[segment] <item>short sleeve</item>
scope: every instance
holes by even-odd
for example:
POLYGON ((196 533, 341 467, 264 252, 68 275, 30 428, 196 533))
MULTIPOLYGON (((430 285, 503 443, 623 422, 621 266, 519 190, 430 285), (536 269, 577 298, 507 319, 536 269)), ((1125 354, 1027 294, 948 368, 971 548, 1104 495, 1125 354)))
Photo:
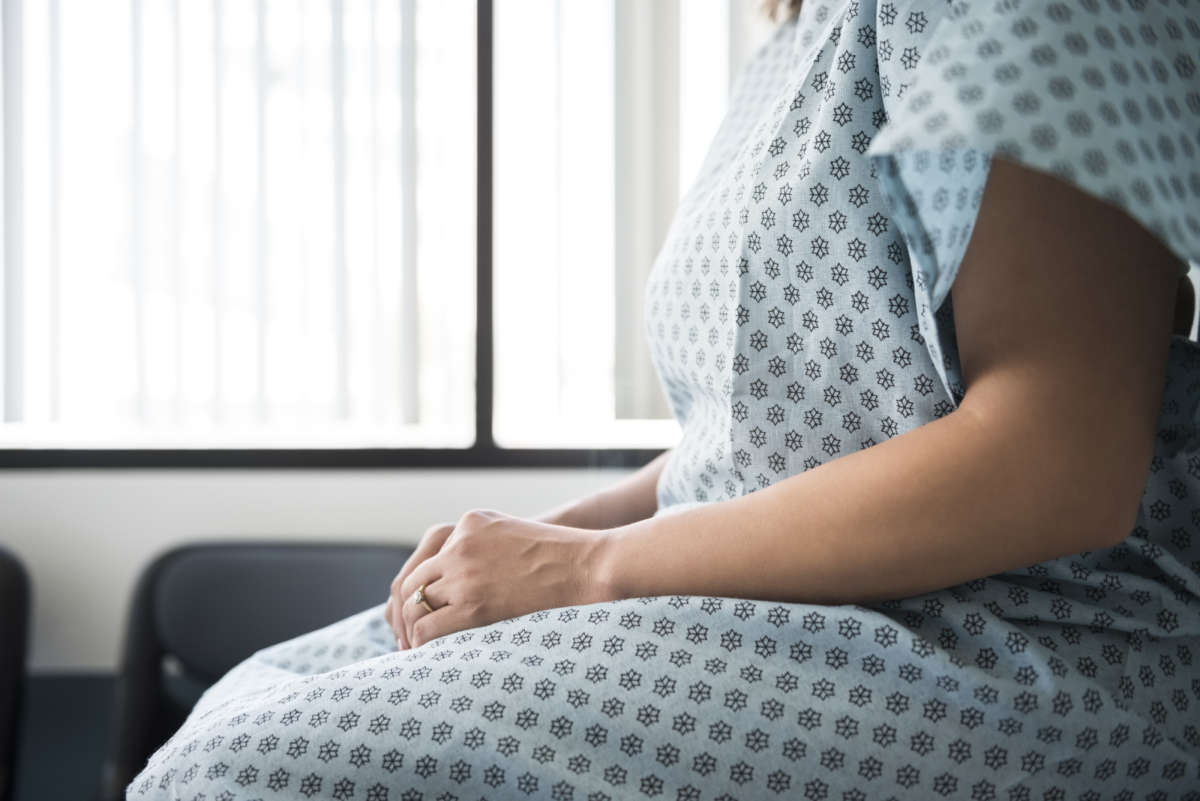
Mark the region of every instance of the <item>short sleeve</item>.
MULTIPOLYGON (((884 124, 868 148, 882 193, 910 253, 921 332, 949 393, 958 401, 963 391, 957 376, 946 374, 954 361, 944 356, 947 314, 938 314, 944 330, 937 329, 933 313, 942 310, 971 234, 993 155, 1052 174, 1132 215, 1187 264, 1200 259, 1200 0, 988 0, 981 2, 952 1, 931 28, 918 64, 910 58, 884 124)), ((881 62, 881 74, 902 69, 881 62)))

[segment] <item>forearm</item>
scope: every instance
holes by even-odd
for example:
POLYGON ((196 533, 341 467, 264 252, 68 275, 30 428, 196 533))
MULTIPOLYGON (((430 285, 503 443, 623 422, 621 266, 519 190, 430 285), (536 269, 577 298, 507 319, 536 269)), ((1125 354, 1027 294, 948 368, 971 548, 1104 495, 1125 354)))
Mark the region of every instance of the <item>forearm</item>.
POLYGON ((633 473, 601 491, 565 503, 533 518, 542 522, 588 529, 602 529, 617 528, 652 516, 657 509, 656 487, 658 479, 671 452, 667 450, 633 473))
POLYGON ((614 531, 598 554, 593 575, 605 598, 674 594, 709 595, 820 603, 852 603, 910 596, 1064 555, 1100 547, 1112 539, 1107 519, 1089 512, 1088 477, 1079 474, 1080 461, 1068 447, 1036 447, 1048 434, 1043 430, 1019 434, 960 410, 898 436, 743 496, 628 525, 614 531))

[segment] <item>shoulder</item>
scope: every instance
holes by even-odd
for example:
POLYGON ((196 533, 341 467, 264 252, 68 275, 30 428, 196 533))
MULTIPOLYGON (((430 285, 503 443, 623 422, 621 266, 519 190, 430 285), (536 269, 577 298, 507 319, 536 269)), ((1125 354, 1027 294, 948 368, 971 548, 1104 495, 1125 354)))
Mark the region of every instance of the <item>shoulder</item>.
POLYGON ((1127 212, 1184 260, 1200 258, 1200 96, 1196 73, 1200 58, 1200 0, 1129 0, 1119 3, 1096 0, 999 0, 941 3, 882 0, 878 8, 880 81, 887 119, 867 151, 881 162, 880 177, 899 217, 922 220, 909 232, 935 280, 934 303, 945 295, 969 233, 986 170, 969 169, 994 155, 1052 175, 1127 212), (897 43, 889 49, 883 41, 885 28, 897 43), (940 8, 937 19, 916 14, 940 8))
POLYGON ((921 62, 936 40, 935 33, 941 23, 950 18, 956 7, 961 11, 963 5, 945 0, 878 0, 874 9, 875 38, 880 80, 880 91, 887 109, 904 96, 918 72, 921 62))

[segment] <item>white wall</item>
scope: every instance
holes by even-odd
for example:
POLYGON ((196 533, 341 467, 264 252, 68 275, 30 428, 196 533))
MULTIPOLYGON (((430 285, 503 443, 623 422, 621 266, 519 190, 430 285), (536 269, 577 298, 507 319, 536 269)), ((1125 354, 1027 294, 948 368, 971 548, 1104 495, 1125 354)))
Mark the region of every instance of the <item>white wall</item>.
MULTIPOLYGON (((116 666, 129 596, 139 571, 159 553, 182 542, 228 538, 319 539, 341 538, 367 541, 413 543, 430 523, 457 517, 469 508, 486 507, 518 515, 532 515, 621 478, 627 471, 606 469, 568 470, 213 470, 11 470, 0 472, 0 541, 19 555, 31 573, 34 592, 31 667, 34 671, 111 670, 116 666)), ((380 587, 380 600, 386 599, 387 587, 380 587)))

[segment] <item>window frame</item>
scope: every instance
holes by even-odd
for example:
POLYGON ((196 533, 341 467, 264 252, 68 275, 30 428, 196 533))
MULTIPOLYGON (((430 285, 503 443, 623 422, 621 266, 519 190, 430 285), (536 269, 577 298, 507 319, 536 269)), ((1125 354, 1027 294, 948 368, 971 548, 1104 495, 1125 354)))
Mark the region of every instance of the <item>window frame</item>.
POLYGON ((321 468, 375 469, 380 468, 515 468, 519 467, 626 468, 642 466, 663 452, 653 448, 505 448, 496 443, 493 432, 494 394, 493 337, 493 240, 493 0, 477 0, 476 148, 477 152, 476 236, 475 441, 466 448, 203 448, 0 448, 0 469, 60 468, 321 468))

